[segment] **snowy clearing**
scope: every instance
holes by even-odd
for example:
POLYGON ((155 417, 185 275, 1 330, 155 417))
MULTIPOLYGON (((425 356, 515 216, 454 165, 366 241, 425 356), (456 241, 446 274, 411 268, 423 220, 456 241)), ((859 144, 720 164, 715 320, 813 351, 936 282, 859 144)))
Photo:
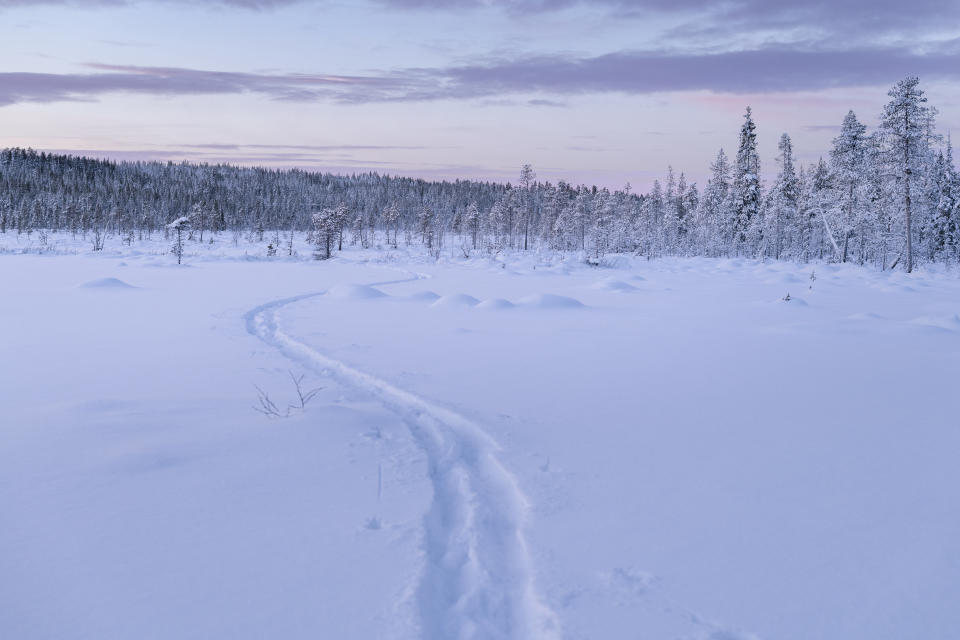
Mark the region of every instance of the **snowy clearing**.
POLYGON ((108 246, 96 255, 62 237, 52 250, 17 244, 0 237, 0 332, 2 435, 0 439, 0 638, 228 638, 628 639, 636 638, 834 640, 918 637, 947 640, 960 628, 960 470, 956 388, 960 375, 960 277, 951 272, 890 273, 843 265, 796 265, 745 260, 612 258, 600 269, 554 253, 431 260, 417 252, 348 250, 327 262, 259 256, 260 249, 221 243, 187 247, 181 267, 163 242, 108 246), (255 412, 261 392, 288 418, 255 412))

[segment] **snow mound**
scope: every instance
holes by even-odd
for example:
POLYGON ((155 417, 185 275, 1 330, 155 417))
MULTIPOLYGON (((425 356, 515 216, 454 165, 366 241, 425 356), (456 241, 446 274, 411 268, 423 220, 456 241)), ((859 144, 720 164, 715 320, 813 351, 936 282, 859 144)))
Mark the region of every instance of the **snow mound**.
POLYGON ((116 278, 111 277, 107 277, 89 281, 79 285, 81 288, 96 289, 135 289, 136 287, 116 278))
POLYGON ((573 298, 569 297, 551 294, 537 294, 520 299, 520 303, 527 306, 545 309, 565 309, 582 308, 586 306, 583 303, 573 298))
POLYGON ((480 301, 476 298, 467 294, 460 293, 460 294, 445 295, 437 299, 431 306, 436 307, 473 307, 479 304, 480 301))
POLYGON ((485 300, 477 305, 477 309, 496 310, 505 310, 515 308, 514 304, 508 300, 500 298, 491 299, 485 300))
POLYGON ((337 285, 329 290, 326 295, 332 298, 346 300, 366 300, 387 297, 387 294, 373 287, 365 285, 337 285))
POLYGON ((960 315, 955 314, 951 317, 943 317, 925 316, 916 318, 910 321, 912 324, 949 331, 960 331, 960 315))
POLYGON ((865 321, 886 320, 886 317, 875 313, 869 312, 863 313, 856 313, 845 317, 846 320, 855 321, 865 321))
POLYGON ((646 281, 646 277, 639 275, 635 275, 631 277, 632 280, 637 281, 646 281))
POLYGON ((789 304, 796 307, 809 307, 808 303, 803 299, 799 297, 790 296, 789 298, 785 297, 780 299, 779 302, 789 304))
POLYGON ((416 301, 428 302, 432 302, 437 300, 441 297, 436 293, 432 291, 426 290, 424 291, 416 292, 409 296, 409 299, 416 301))
POLYGON ((793 284, 805 281, 793 273, 786 273, 784 274, 779 274, 765 280, 764 281, 765 284, 793 284))
POLYGON ((593 286, 593 288, 603 290, 617 292, 627 292, 636 291, 638 288, 624 281, 613 279, 607 279, 596 282, 593 286))

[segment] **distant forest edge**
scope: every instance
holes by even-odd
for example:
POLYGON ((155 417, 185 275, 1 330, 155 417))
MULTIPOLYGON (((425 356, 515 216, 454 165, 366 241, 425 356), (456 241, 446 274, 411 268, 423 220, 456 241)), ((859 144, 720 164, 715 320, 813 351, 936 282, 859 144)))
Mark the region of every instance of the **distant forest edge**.
POLYGON ((633 194, 629 185, 620 190, 537 181, 532 167, 524 165, 515 184, 465 180, 431 181, 366 173, 347 176, 303 171, 169 162, 115 162, 8 148, 0 153, 0 233, 31 233, 64 232, 91 237, 94 250, 102 248, 105 237, 115 236, 128 243, 156 233, 186 235, 189 243, 223 232, 245 234, 277 251, 282 243, 291 247, 294 233, 307 234, 322 259, 348 244, 397 246, 421 244, 433 253, 452 243, 466 253, 541 249, 582 252, 587 260, 601 260, 605 254, 629 252, 646 256, 741 256, 799 261, 826 260, 912 270, 916 263, 957 262, 960 257, 960 185, 950 142, 935 130, 937 110, 929 105, 916 77, 908 77, 892 87, 878 127, 870 133, 851 110, 845 117, 827 158, 809 166, 796 165, 790 135, 782 134, 772 180, 762 180, 755 122, 747 107, 735 158, 720 150, 711 166, 711 177, 701 189, 669 168, 663 182, 657 180, 648 194, 633 194))

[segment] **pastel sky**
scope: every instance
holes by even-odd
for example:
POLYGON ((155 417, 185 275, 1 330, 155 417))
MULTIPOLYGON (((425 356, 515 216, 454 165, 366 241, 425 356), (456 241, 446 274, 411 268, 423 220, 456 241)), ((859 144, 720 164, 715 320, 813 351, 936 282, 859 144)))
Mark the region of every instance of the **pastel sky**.
POLYGON ((906 74, 919 75, 946 132, 960 117, 960 4, 957 0, 731 0, 725 3, 706 0, 381 0, 346 2, 328 0, 0 0, 0 146, 24 146, 122 159, 183 159, 351 172, 372 170, 433 178, 512 179, 522 163, 532 163, 541 178, 618 187, 628 181, 643 190, 670 165, 703 183, 710 160, 721 146, 734 153, 744 106, 754 107, 764 165, 771 168, 781 132, 792 134, 800 161, 808 162, 825 153, 845 113, 852 107, 867 124, 875 123, 889 87, 906 74))

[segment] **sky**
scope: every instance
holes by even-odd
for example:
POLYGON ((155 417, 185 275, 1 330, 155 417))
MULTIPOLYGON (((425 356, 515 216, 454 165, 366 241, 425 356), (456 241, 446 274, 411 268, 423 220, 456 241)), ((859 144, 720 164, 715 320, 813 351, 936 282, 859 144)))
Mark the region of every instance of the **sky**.
POLYGON ((744 108, 750 104, 756 120, 763 168, 772 178, 780 133, 790 133, 800 162, 809 163, 826 154, 845 114, 852 108, 867 125, 875 124, 891 86, 905 75, 918 75, 946 133, 960 118, 960 2, 949 0, 729 0, 357 0, 0 0, 0 147, 19 146, 119 159, 187 160, 348 172, 373 171, 430 178, 515 179, 522 164, 532 163, 540 179, 644 190, 671 165, 702 185, 719 147, 734 155, 744 108))

